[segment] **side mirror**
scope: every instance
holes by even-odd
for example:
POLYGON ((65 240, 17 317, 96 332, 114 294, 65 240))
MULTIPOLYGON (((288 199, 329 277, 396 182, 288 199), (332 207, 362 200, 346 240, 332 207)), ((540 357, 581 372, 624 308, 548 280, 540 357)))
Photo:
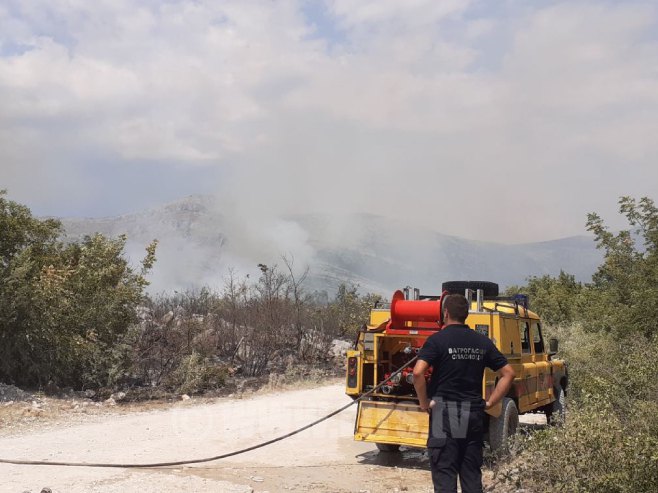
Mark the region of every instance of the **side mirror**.
POLYGON ((551 338, 549 341, 549 353, 551 356, 557 354, 558 350, 558 340, 555 338, 551 338))

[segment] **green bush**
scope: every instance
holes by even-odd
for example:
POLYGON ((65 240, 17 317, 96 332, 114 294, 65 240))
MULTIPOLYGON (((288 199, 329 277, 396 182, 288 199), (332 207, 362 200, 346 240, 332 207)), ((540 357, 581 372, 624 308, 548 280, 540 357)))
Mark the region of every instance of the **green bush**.
MULTIPOLYGON (((513 485, 537 492, 562 491, 577 493, 652 493, 658 480, 658 437, 655 417, 634 413, 622 417, 609 403, 603 400, 591 399, 587 406, 578 406, 570 410, 568 425, 560 429, 552 428, 535 433, 522 440, 523 452, 515 463, 515 467, 518 471, 513 485), (639 421, 648 416, 650 421, 639 421)), ((654 414, 658 410, 657 406, 652 405, 654 414)))
POLYGON ((213 364, 203 358, 200 354, 194 352, 188 356, 182 358, 179 365, 174 372, 170 374, 166 382, 166 386, 179 393, 194 394, 222 387, 225 383, 228 372, 226 367, 213 364))
POLYGON ((575 276, 561 271, 557 277, 546 275, 539 277, 535 276, 528 278, 526 286, 512 286, 507 289, 507 294, 510 295, 521 292, 529 295, 532 310, 540 313, 544 322, 552 325, 569 324, 578 319, 578 301, 583 289, 583 285, 575 280, 575 276))
POLYGON ((515 488, 522 487, 530 491, 552 491, 610 493, 639 493, 656 491, 658 480, 658 368, 656 364, 658 347, 658 210, 649 198, 637 200, 623 196, 620 200, 620 213, 625 216, 632 229, 611 233, 597 214, 588 215, 587 228, 594 234, 597 245, 604 253, 603 262, 594 275, 591 283, 580 285, 564 273, 557 277, 530 278, 528 286, 519 289, 535 296, 533 306, 544 319, 556 325, 546 327, 548 336, 555 336, 561 341, 561 354, 569 364, 568 410, 566 423, 560 428, 547 428, 519 440, 520 451, 513 461, 497 464, 498 491, 504 491, 504 486, 515 488))
POLYGON ((658 352, 658 340, 645 338, 640 335, 619 339, 609 334, 592 334, 577 326, 554 330, 562 339, 561 351, 569 363, 570 374, 567 421, 563 427, 553 427, 532 433, 520 440, 520 452, 513 461, 497 465, 499 481, 509 486, 526 488, 530 491, 565 491, 577 493, 631 493, 652 492, 658 482, 658 381, 654 357, 658 352))
POLYGON ((148 247, 141 271, 135 272, 124 257, 125 237, 110 239, 101 235, 85 238, 82 242, 66 243, 58 239, 62 228, 57 221, 35 219, 27 208, 4 198, 4 192, 0 192, 0 347, 0 379, 24 385, 46 385, 49 381, 61 386, 94 387, 109 385, 121 372, 120 368, 127 355, 121 351, 122 343, 131 326, 137 322, 136 307, 143 299, 143 291, 147 283, 145 276, 155 260, 155 242, 148 247))

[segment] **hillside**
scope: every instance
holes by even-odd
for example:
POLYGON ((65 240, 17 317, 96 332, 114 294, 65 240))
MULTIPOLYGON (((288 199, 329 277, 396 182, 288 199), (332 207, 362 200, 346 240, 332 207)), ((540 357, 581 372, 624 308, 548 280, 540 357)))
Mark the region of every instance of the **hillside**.
POLYGON ((386 293, 409 284, 419 287, 424 292, 437 292, 441 281, 451 279, 490 279, 505 285, 522 283, 528 275, 558 274, 561 269, 576 275, 579 280, 588 280, 602 259, 591 238, 580 236, 543 242, 509 245, 469 240, 420 229, 379 216, 364 214, 345 216, 302 214, 290 217, 264 220, 225 215, 209 196, 192 196, 154 209, 110 218, 62 219, 68 237, 72 239, 96 232, 114 236, 125 234, 129 237, 127 249, 133 260, 139 259, 146 244, 156 237, 159 241, 158 262, 153 273, 152 291, 167 291, 205 285, 220 287, 229 267, 241 274, 255 274, 257 263, 281 263, 280 255, 294 256, 296 268, 308 264, 311 269, 307 283, 307 288, 332 291, 341 281, 357 283, 365 290, 386 293))

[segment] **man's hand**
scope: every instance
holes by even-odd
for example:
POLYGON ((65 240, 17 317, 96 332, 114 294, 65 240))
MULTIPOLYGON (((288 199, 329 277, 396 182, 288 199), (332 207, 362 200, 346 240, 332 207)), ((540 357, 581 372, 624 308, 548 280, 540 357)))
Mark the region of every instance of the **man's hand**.
POLYGON ((426 399, 424 402, 419 403, 421 410, 431 413, 436 404, 437 403, 433 400, 426 399))
POLYGON ((488 400, 486 401, 485 410, 487 410, 498 404, 508 392, 511 387, 515 377, 515 373, 511 365, 508 364, 497 371, 499 378, 499 380, 488 400))

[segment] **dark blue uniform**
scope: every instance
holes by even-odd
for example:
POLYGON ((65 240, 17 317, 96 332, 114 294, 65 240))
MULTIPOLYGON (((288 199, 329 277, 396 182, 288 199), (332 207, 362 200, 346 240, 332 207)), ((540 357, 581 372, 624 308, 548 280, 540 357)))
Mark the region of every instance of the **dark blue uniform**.
POLYGON ((418 356, 433 367, 432 375, 428 389, 428 396, 435 401, 430 420, 430 431, 427 443, 435 492, 457 492, 457 478, 458 474, 463 493, 482 493, 481 473, 483 440, 483 427, 485 402, 482 398, 482 382, 485 366, 496 372, 508 363, 490 339, 472 330, 466 325, 450 325, 428 338, 418 356))

